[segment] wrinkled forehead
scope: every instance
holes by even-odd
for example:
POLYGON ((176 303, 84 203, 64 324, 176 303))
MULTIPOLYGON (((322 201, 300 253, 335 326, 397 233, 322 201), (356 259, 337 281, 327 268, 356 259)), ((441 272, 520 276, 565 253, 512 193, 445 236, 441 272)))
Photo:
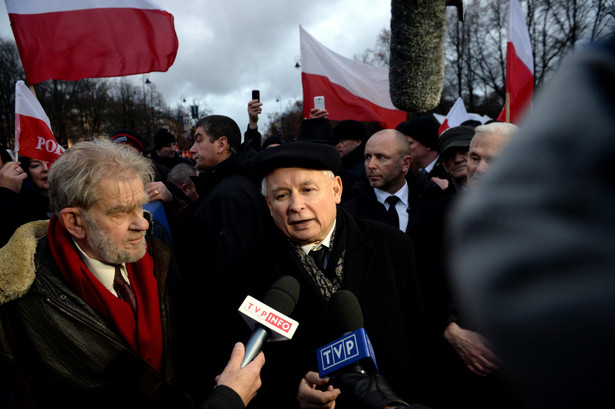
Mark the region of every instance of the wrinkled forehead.
POLYGON ((143 182, 139 176, 135 174, 127 177, 120 177, 113 179, 105 179, 99 183, 97 191, 99 198, 97 204, 104 207, 120 205, 123 206, 140 206, 145 204, 149 201, 149 197, 145 192, 143 182))

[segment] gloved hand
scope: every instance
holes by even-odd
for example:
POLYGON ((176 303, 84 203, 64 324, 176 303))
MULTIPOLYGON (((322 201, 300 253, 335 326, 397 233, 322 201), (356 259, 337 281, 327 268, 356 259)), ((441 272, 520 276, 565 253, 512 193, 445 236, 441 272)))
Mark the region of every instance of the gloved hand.
POLYGON ((346 371, 336 379, 336 383, 344 395, 352 395, 352 400, 354 400, 359 407, 367 409, 382 409, 386 406, 400 406, 402 407, 410 405, 396 395, 384 377, 376 373, 368 373, 358 366, 355 366, 346 371))

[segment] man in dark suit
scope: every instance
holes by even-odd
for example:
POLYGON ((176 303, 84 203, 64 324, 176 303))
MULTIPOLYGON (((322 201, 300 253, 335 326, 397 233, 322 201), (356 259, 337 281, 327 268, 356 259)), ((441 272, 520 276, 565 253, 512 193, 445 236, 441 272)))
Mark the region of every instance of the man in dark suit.
MULTIPOLYGON (((414 402, 420 398, 421 383, 424 379, 422 359, 429 353, 424 349, 427 326, 414 268, 414 257, 411 242, 403 233, 384 224, 361 220, 338 208, 342 193, 342 182, 337 173, 340 161, 339 155, 333 147, 323 144, 292 142, 260 153, 255 162, 257 173, 263 177, 262 190, 276 227, 238 254, 229 274, 234 294, 240 294, 232 303, 238 304, 247 293, 257 298, 265 292, 267 286, 281 276, 292 275, 301 283, 301 293, 292 317, 300 323, 292 341, 279 343, 267 350, 269 371, 263 374, 263 385, 271 378, 270 388, 262 388, 252 407, 271 407, 271 402, 277 402, 279 407, 289 407, 296 403, 297 383, 306 372, 316 368, 316 349, 336 339, 335 328, 328 328, 327 305, 330 295, 341 289, 351 290, 361 305, 365 328, 370 337, 377 355, 380 372, 405 401, 414 402), (325 255, 321 265, 311 252, 326 247, 325 255)), ((340 386, 341 393, 336 407, 355 407, 352 392, 340 386)))
POLYGON ((416 172, 410 169, 412 159, 410 155, 410 148, 406 138, 401 132, 390 129, 378 131, 369 138, 365 148, 365 163, 367 178, 353 186, 353 199, 343 204, 344 209, 356 216, 366 219, 388 223, 409 234, 415 224, 417 219, 424 204, 442 197, 446 193, 434 183, 427 180, 416 172))

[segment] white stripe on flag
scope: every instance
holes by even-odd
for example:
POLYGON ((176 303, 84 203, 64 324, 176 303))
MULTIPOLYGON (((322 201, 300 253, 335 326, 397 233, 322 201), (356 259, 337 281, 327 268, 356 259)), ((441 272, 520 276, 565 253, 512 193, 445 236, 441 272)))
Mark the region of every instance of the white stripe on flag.
POLYGON ((31 0, 5 0, 7 11, 10 14, 37 14, 54 12, 58 12, 102 8, 132 8, 158 10, 164 10, 153 1, 149 0, 61 0, 57 1, 31 0))
POLYGON ((330 81, 343 87, 353 94, 384 108, 397 110, 391 100, 389 92, 389 75, 388 68, 378 67, 358 62, 344 57, 325 47, 300 26, 300 36, 302 63, 302 72, 327 77, 330 81))

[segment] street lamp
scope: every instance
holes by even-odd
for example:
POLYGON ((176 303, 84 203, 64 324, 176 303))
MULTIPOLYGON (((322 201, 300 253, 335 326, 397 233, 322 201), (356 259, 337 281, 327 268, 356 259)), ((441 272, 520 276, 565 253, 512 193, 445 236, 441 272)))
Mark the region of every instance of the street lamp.
POLYGON ((142 85, 143 98, 144 112, 144 116, 146 131, 146 138, 149 139, 150 131, 149 117, 147 109, 146 97, 145 84, 149 85, 152 83, 151 82, 143 73, 142 78, 143 78, 142 85))

